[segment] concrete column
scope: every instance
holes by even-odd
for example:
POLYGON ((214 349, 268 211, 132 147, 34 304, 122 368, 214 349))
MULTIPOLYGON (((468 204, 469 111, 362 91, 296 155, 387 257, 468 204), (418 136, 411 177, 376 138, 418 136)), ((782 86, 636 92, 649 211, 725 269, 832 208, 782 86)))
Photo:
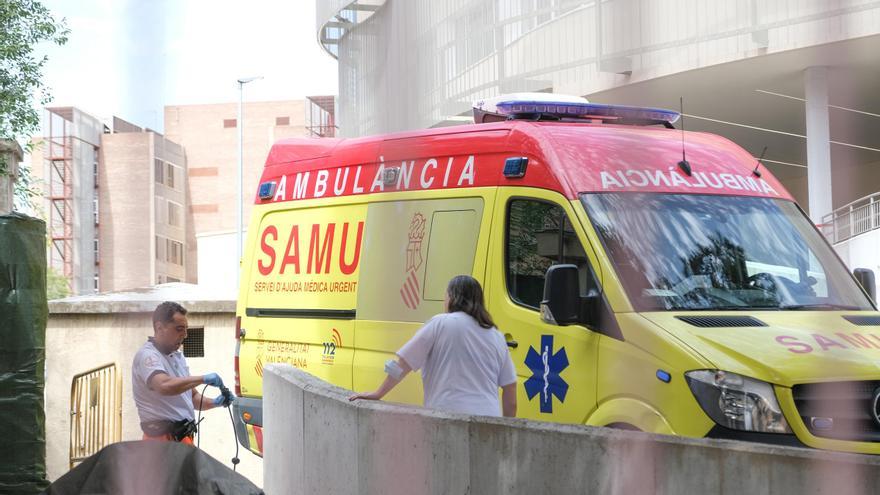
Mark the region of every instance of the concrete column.
POLYGON ((21 147, 14 140, 6 139, 0 139, 0 172, 0 204, 0 215, 4 215, 9 213, 14 210, 14 189, 15 183, 18 177, 18 167, 23 155, 21 147))
POLYGON ((830 139, 828 101, 827 67, 808 67, 804 72, 807 148, 809 215, 812 221, 817 224, 821 223, 824 216, 832 212, 832 176, 830 150, 830 139))

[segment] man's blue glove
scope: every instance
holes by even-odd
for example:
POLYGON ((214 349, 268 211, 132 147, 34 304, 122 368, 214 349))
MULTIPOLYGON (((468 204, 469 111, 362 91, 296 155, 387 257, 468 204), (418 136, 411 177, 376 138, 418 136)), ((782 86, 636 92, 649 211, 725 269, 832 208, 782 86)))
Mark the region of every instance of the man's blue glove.
POLYGON ((235 398, 234 394, 230 393, 218 396, 212 401, 216 407, 223 407, 225 408, 230 406, 233 402, 235 398))
POLYGON ((223 382, 219 375, 215 373, 209 373, 203 376, 203 383, 216 387, 223 387, 223 382))

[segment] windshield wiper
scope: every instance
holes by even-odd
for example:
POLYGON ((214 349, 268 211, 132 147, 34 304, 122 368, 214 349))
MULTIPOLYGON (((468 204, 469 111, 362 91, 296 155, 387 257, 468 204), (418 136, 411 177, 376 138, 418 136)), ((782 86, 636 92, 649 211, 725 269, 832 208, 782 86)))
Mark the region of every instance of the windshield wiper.
POLYGON ((737 305, 714 305, 716 306, 704 307, 674 307, 667 309, 670 311, 750 311, 773 310, 779 309, 779 306, 749 306, 747 305, 743 306, 737 305))
POLYGON ((863 309, 857 306, 826 303, 819 303, 815 304, 803 304, 781 305, 777 308, 783 310, 811 310, 815 309, 842 310, 858 310, 863 309))

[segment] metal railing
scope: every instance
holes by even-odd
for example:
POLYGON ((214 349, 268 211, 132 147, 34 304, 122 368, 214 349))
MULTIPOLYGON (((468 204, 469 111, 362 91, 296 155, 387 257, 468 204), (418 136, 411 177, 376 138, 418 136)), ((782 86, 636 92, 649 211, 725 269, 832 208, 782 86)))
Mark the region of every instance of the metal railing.
POLYGON ((76 375, 72 381, 70 403, 70 468, 110 444, 121 440, 122 418, 122 382, 118 367, 114 362, 76 375))
POLYGON ((312 137, 335 137, 338 128, 335 124, 335 96, 307 96, 306 121, 306 127, 312 137))
POLYGON ((821 226, 822 231, 832 244, 839 243, 861 234, 880 228, 880 191, 855 201, 844 206, 823 217, 821 226))

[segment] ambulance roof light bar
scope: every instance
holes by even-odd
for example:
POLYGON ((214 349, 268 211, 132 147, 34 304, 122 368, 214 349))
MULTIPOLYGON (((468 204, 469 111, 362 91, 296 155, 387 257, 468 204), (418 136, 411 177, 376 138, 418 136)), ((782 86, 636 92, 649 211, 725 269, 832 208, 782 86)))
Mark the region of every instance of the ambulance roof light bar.
POLYGON ((479 123, 521 119, 566 121, 605 122, 640 125, 660 124, 669 127, 680 118, 680 114, 674 111, 655 108, 592 103, 581 97, 543 93, 517 93, 476 101, 473 106, 474 122, 479 123))

